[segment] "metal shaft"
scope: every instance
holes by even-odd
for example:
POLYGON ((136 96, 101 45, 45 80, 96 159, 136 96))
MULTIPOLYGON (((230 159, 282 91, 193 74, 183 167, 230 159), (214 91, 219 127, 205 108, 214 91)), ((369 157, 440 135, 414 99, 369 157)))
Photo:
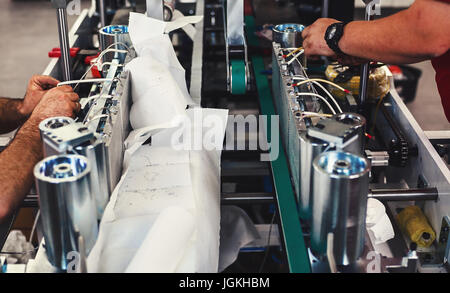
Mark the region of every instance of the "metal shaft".
POLYGON ((435 188, 425 188, 421 189, 386 189, 370 190, 368 197, 377 199, 383 201, 412 201, 427 200, 432 201, 438 199, 438 190, 435 188))
POLYGON ((323 0, 322 3, 322 18, 328 18, 329 14, 329 0, 323 0))
POLYGON ((57 8, 57 14, 58 26, 61 54, 60 62, 62 69, 62 75, 63 81, 67 81, 72 80, 72 70, 70 56, 70 48, 68 31, 67 14, 66 8, 57 8))
POLYGON ((104 0, 99 0, 99 10, 100 17, 101 27, 105 27, 106 25, 106 13, 104 0))
MULTIPOLYGON (((361 68, 360 81, 360 91, 359 89, 360 97, 360 111, 363 111, 366 103, 368 94, 368 90, 369 74, 370 74, 369 70, 370 62, 363 64, 361 68)), ((365 21, 369 21, 373 20, 373 15, 371 12, 372 5, 370 4, 366 4, 365 17, 365 21)))

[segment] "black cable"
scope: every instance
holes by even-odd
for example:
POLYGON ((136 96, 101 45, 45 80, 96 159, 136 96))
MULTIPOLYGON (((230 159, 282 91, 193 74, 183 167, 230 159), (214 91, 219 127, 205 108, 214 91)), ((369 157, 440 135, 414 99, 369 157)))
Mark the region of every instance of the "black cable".
POLYGON ((271 236, 272 232, 272 228, 275 220, 276 215, 276 211, 275 211, 272 218, 270 225, 268 240, 266 248, 265 255, 263 261, 260 266, 258 273, 262 273, 262 271, 267 260, 268 254, 269 256, 270 244, 271 236))

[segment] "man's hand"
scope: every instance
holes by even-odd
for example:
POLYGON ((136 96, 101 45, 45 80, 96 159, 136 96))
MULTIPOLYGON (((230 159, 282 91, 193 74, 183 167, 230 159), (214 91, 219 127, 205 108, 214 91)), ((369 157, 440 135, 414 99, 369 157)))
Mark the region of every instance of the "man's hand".
POLYGON ((79 103, 79 97, 73 90, 70 86, 61 86, 50 90, 44 95, 32 113, 30 119, 38 123, 48 118, 61 116, 66 117, 74 117, 74 114, 80 111, 81 107, 79 103))
POLYGON ((304 29, 302 33, 303 43, 303 47, 305 50, 305 54, 309 57, 325 56, 330 57, 336 58, 335 51, 331 50, 325 40, 325 34, 327 29, 331 24, 339 22, 338 20, 329 18, 320 18, 315 22, 311 25, 304 29))
POLYGON ((19 109, 20 114, 24 116, 24 117, 28 117, 33 111, 39 102, 48 91, 53 88, 56 87, 59 81, 49 76, 35 75, 30 79, 27 89, 25 97, 20 106, 19 109))

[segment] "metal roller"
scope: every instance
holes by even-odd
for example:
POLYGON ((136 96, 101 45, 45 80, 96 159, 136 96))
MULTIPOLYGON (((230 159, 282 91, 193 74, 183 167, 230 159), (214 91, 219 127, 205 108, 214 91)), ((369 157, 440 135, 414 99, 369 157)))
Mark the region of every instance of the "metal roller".
POLYGON ((246 66, 244 60, 231 60, 231 93, 234 95, 242 95, 246 93, 247 85, 247 77, 246 66))
POLYGON ((300 137, 300 188, 301 191, 299 197, 300 215, 303 219, 309 219, 311 216, 312 203, 313 179, 313 162, 316 157, 326 150, 328 143, 322 140, 310 137, 306 134, 301 134, 300 137))
POLYGON ((360 257, 364 247, 365 227, 368 193, 370 164, 366 159, 349 153, 333 151, 324 153, 316 158, 313 163, 314 173, 313 210, 311 229, 311 247, 314 253, 320 256, 325 255, 327 250, 327 237, 329 233, 334 233, 333 252, 335 260, 338 265, 348 265, 353 263, 360 257))
POLYGON ((357 130, 358 135, 358 139, 348 145, 344 149, 344 151, 355 154, 361 155, 364 153, 365 145, 366 121, 365 117, 361 115, 354 113, 341 113, 334 116, 333 115, 333 119, 340 122, 351 126, 357 130))
POLYGON ((283 48, 296 48, 301 47, 303 42, 302 33, 306 26, 299 24, 278 24, 273 29, 273 41, 279 44, 283 48))
MULTIPOLYGON (((124 25, 112 25, 101 28, 99 32, 100 44, 101 50, 103 51, 110 47, 114 49, 123 50, 127 50, 132 44, 129 34, 128 30, 128 26, 124 25)), ((110 62, 114 59, 118 58, 122 64, 126 57, 127 53, 115 53, 107 53, 103 56, 102 61, 105 62, 110 62)))
POLYGON ((91 192, 94 196, 96 202, 97 218, 100 221, 102 217, 109 200, 110 190, 108 176, 108 164, 106 147, 99 135, 96 135, 94 139, 74 148, 74 152, 87 158, 91 166, 91 171, 90 175, 92 184, 91 187, 91 192))
POLYGON ((34 171, 39 198, 41 213, 41 219, 45 241, 45 245, 48 258, 52 265, 66 271, 68 262, 67 257, 69 252, 80 252, 79 247, 80 241, 84 242, 85 250, 80 255, 88 255, 95 243, 98 232, 97 217, 95 200, 90 191, 90 177, 91 167, 87 159, 83 156, 71 155, 66 156, 54 156, 47 158, 40 162, 35 166, 34 171))

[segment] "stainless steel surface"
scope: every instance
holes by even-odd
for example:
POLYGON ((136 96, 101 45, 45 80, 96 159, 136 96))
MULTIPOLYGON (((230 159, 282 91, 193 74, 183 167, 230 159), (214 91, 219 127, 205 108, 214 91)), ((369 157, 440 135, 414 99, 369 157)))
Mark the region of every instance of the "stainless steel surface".
POLYGON ((96 134, 95 138, 81 145, 74 148, 74 152, 87 158, 87 159, 91 166, 91 170, 90 175, 92 184, 90 190, 94 197, 96 202, 97 219, 101 221, 106 206, 109 201, 109 196, 111 191, 109 187, 109 177, 107 155, 105 145, 100 136, 96 134))
MULTIPOLYGON (((354 153, 360 155, 361 153, 361 131, 362 121, 357 120, 350 123, 346 123, 332 119, 323 119, 314 126, 308 128, 308 135, 315 138, 321 139, 328 142, 334 148, 348 152, 354 153), (356 121, 356 125, 351 124, 356 121)), ((350 118, 349 121, 353 121, 350 118)))
POLYGON ((316 158, 313 164, 314 172, 313 209, 311 228, 311 247, 314 253, 321 256, 325 255, 327 250, 327 233, 334 233, 333 250, 334 257, 337 265, 348 265, 354 263, 361 255, 364 248, 365 224, 370 165, 366 159, 352 154, 334 151, 325 153, 316 158))
POLYGON ((278 24, 273 29, 273 41, 279 44, 283 48, 297 48, 301 46, 303 41, 302 36, 302 32, 305 27, 300 24, 278 24))
POLYGON ((41 135, 46 132, 51 131, 55 129, 63 127, 67 125, 75 123, 75 122, 72 118, 68 117, 53 117, 42 121, 39 125, 39 130, 40 128, 41 135))
MULTIPOLYGON (((132 45, 130 37, 128 31, 128 26, 124 25, 110 25, 112 26, 107 26, 100 29, 99 34, 100 41, 100 45, 102 52, 108 48, 127 51, 132 45)), ((105 54, 102 59, 103 63, 108 62, 112 62, 113 59, 118 59, 121 64, 124 62, 127 55, 127 53, 111 52, 105 54)))
MULTIPOLYGON (((91 114, 103 112, 108 95, 108 103, 112 104, 110 115, 106 122, 102 133, 104 136, 106 151, 108 157, 107 161, 111 167, 110 173, 108 181, 113 189, 120 178, 122 167, 124 140, 128 135, 129 131, 129 119, 130 93, 129 74, 120 71, 121 67, 117 59, 112 61, 113 64, 108 68, 108 73, 107 78, 112 77, 110 81, 102 82, 102 97, 97 100, 95 105, 91 114)), ((70 47, 91 48, 93 45, 91 35, 85 33, 92 30, 92 25, 95 15, 95 4, 88 10, 83 10, 81 14, 70 31, 70 47)), ((89 132, 80 136, 78 141, 74 140, 72 135, 61 133, 63 139, 67 139, 65 146, 61 151, 66 152, 69 148, 74 147, 83 142, 92 139, 95 131, 99 127, 100 119, 89 122, 88 128, 89 132)), ((57 60, 52 59, 43 74, 54 76, 56 78, 61 79, 61 75, 57 60)), ((95 223, 97 223, 97 216, 95 200, 94 198, 95 223)), ((127 54, 126 60, 132 57, 127 54)))
POLYGON ((300 157, 301 153, 301 140, 300 135, 307 132, 307 122, 310 123, 309 119, 303 119, 302 115, 304 111, 316 111, 317 102, 312 99, 307 100, 303 97, 297 97, 296 95, 299 91, 309 93, 317 93, 313 84, 305 85, 300 88, 292 86, 295 82, 293 76, 307 79, 308 77, 303 66, 302 61, 298 62, 293 62, 289 66, 282 56, 284 53, 279 43, 273 42, 273 50, 272 65, 273 69, 272 82, 272 89, 276 111, 279 116, 281 139, 286 150, 296 195, 299 200, 301 192, 301 180, 305 180, 306 178, 301 179, 301 161, 300 157))
POLYGON ((244 32, 244 26, 245 28, 244 19, 244 0, 226 0, 227 7, 226 14, 226 22, 227 28, 226 26, 227 44, 230 46, 244 46, 245 39, 244 32))
POLYGON ((57 8, 57 14, 58 28, 60 44, 61 53, 60 62, 60 66, 62 66, 62 73, 63 81, 67 81, 72 80, 72 68, 70 52, 69 37, 68 30, 67 17, 67 13, 66 8, 57 8))
POLYGON ((345 147, 345 151, 356 154, 361 155, 364 153, 365 145, 366 122, 366 118, 361 115, 354 113, 342 113, 334 116, 333 119, 342 123, 352 126, 357 131, 358 139, 353 143, 345 147))
POLYGON ((386 151, 374 151, 366 150, 365 153, 366 157, 370 162, 372 167, 385 167, 389 165, 389 153, 386 151))
POLYGON ((50 118, 43 121, 39 124, 39 128, 41 136, 41 138, 43 142, 43 147, 44 157, 48 157, 53 155, 57 155, 58 153, 56 150, 47 143, 45 141, 46 136, 51 135, 52 131, 59 128, 63 127, 67 125, 75 123, 73 119, 68 117, 52 117, 54 118, 50 118))
POLYGON ((440 230, 439 235, 438 243, 443 263, 449 265, 450 251, 450 218, 449 216, 445 216, 442 220, 442 225, 440 230))
MULTIPOLYGON (((109 183, 112 191, 120 179, 122 172, 124 150, 125 152, 124 142, 130 132, 129 119, 129 115, 131 103, 131 95, 130 76, 129 72, 123 72, 119 75, 116 71, 118 70, 117 60, 113 60, 113 65, 110 67, 107 78, 118 77, 118 83, 108 82, 103 84, 102 90, 102 94, 113 93, 112 102, 115 106, 110 107, 109 115, 103 130, 103 138, 106 147, 108 160, 109 172, 109 183)), ((93 110, 91 115, 105 107, 106 99, 101 99, 93 110)), ((101 120, 95 120, 89 125, 93 129, 97 129, 101 120)))
POLYGON ((443 130, 441 131, 425 131, 425 133, 429 140, 433 142, 434 143, 446 143, 450 142, 450 130, 443 130))
POLYGON ((163 20, 164 15, 163 8, 163 0, 146 0, 147 14, 148 17, 151 17, 159 20, 163 20))
POLYGON ((327 142, 317 139, 309 137, 305 134, 301 134, 300 137, 300 189, 300 195, 298 195, 298 200, 300 208, 300 216, 304 219, 308 219, 312 216, 313 186, 314 180, 313 163, 314 159, 323 152, 327 148, 328 144, 327 142))
POLYGON ((82 123, 71 123, 73 124, 68 124, 62 127, 56 128, 42 132, 42 138, 44 145, 44 150, 46 150, 46 155, 54 155, 67 153, 72 151, 74 147, 94 138, 94 132, 92 131, 82 123))
POLYGON ((417 186, 418 177, 421 177, 425 179, 428 186, 437 188, 439 195, 439 200, 436 202, 430 201, 426 201, 424 207, 424 212, 433 228, 436 232, 440 230, 441 222, 443 217, 448 215, 450 208, 450 170, 434 148, 425 133, 421 128, 399 96, 395 89, 393 78, 390 73, 391 89, 389 96, 385 97, 385 105, 389 113, 396 118, 396 121, 403 131, 410 145, 415 145, 418 149, 418 156, 410 158, 407 167, 400 170, 396 168, 386 174, 395 180, 400 177, 411 187, 417 186))
POLYGON ((37 164, 34 170, 34 174, 39 197, 41 212, 41 220, 43 228, 46 248, 48 258, 51 264, 63 270, 67 269, 67 253, 75 251, 79 251, 78 242, 79 237, 82 236, 85 242, 86 249, 84 253, 88 254, 95 243, 98 232, 96 206, 94 198, 90 191, 90 176, 91 168, 89 163, 85 157, 79 156, 71 155, 69 156, 55 156, 47 158, 37 164))

